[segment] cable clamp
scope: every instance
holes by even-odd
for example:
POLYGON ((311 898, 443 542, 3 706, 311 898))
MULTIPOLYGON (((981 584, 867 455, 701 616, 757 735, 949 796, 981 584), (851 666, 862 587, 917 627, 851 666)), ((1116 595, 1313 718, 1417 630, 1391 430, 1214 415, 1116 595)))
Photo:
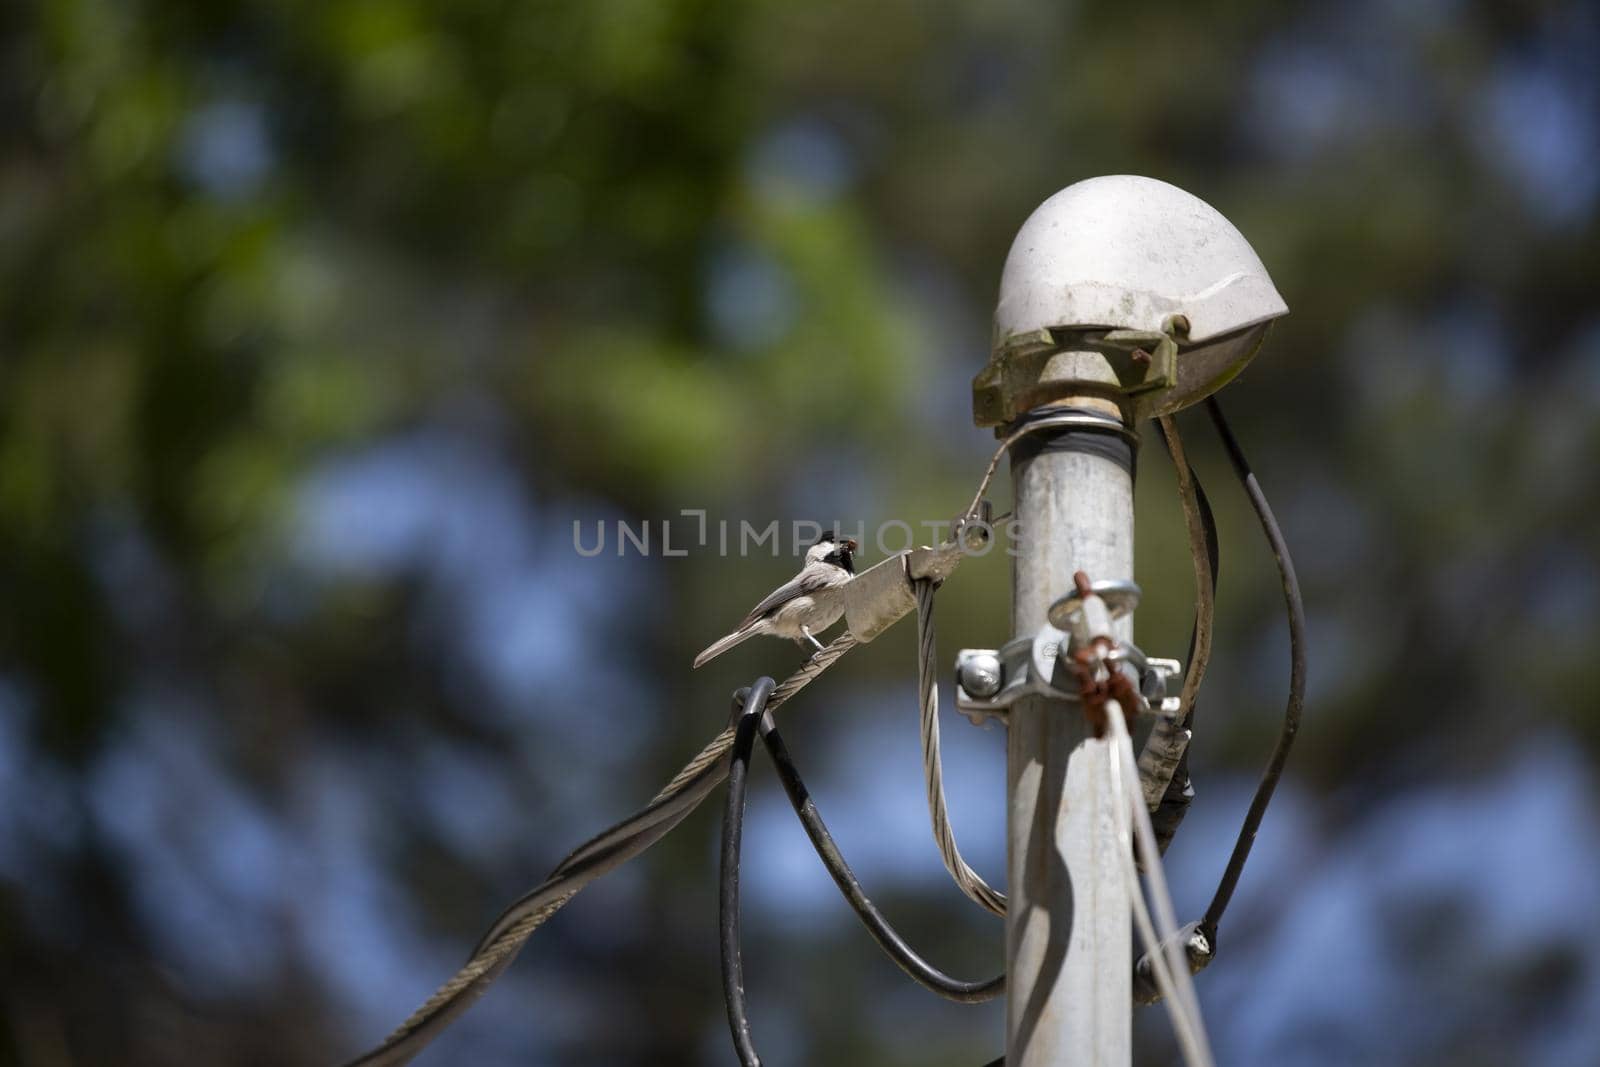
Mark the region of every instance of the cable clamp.
POLYGON ((954 537, 935 546, 906 550, 888 557, 859 574, 844 586, 845 620, 849 633, 862 643, 871 641, 916 607, 915 581, 927 580, 939 585, 948 578, 967 554, 983 554, 993 534, 985 501, 981 520, 970 521, 966 518, 956 520, 954 537))
POLYGON ((1011 705, 1024 698, 1036 696, 1082 704, 1093 722, 1101 715, 1106 700, 1116 698, 1127 715, 1152 714, 1173 718, 1180 710, 1180 699, 1166 695, 1171 685, 1183 672, 1178 660, 1150 657, 1134 644, 1111 637, 1112 623, 1134 611, 1142 591, 1130 580, 1107 580, 1091 583, 1085 578, 1073 592, 1055 602, 1048 613, 1050 621, 1033 635, 1016 638, 999 649, 962 649, 956 657, 956 705, 976 725, 991 717, 1004 720, 1011 705))

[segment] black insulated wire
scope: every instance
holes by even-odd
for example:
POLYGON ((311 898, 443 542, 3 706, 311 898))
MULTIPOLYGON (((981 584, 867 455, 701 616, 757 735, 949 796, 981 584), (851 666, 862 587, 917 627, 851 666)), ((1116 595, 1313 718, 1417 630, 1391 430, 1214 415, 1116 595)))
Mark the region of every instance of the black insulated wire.
POLYGON ((722 979, 731 1036, 742 1067, 759 1067, 761 1061, 755 1049, 746 1009, 739 925, 740 906, 739 871, 749 763, 758 727, 775 684, 771 678, 762 677, 748 690, 736 695, 736 702, 742 697, 743 710, 738 721, 727 778, 727 796, 721 843, 719 890, 719 925, 722 979))
MULTIPOLYGON (((735 696, 735 708, 741 710, 732 753, 717 757, 715 740, 688 769, 642 811, 594 837, 567 856, 541 885, 505 910, 474 952, 474 962, 502 942, 511 947, 478 969, 466 968, 379 1047, 351 1062, 352 1067, 399 1067, 420 1052, 512 963, 521 941, 508 942, 522 926, 559 906, 588 882, 642 852, 681 822, 727 774, 729 778, 728 816, 724 826, 721 898, 724 983, 733 1034, 743 1065, 759 1064, 745 1011, 738 923, 738 865, 749 762, 756 732, 775 688, 771 678, 765 678, 735 696)), ((1304 700, 1305 674, 1304 610, 1291 558, 1271 510, 1214 398, 1208 408, 1276 557, 1288 608, 1292 664, 1289 702, 1281 732, 1201 930, 1214 948, 1217 924, 1231 898, 1298 729, 1304 700)), ((945 976, 910 949, 866 897, 833 842, 775 732, 768 743, 795 809, 834 880, 880 945, 910 977, 942 996, 964 1003, 981 1003, 1004 990, 1004 975, 982 982, 966 982, 945 976)), ((1200 490, 1214 582, 1216 572, 1215 526, 1200 490)), ((776 700, 781 702, 804 671, 788 680, 776 700)))
POLYGON ((777 770, 788 798, 816 852, 843 895, 874 940, 903 972, 925 988, 949 1000, 967 1004, 983 1003, 1003 994, 1005 987, 1004 973, 988 980, 968 981, 951 977, 929 963, 914 950, 886 919, 866 894, 840 851, 814 803, 772 718, 766 715, 761 723, 761 736, 777 770))
POLYGON ((1217 927, 1236 887, 1298 731, 1303 710, 1306 678, 1305 613, 1300 588, 1290 553, 1273 512, 1215 397, 1206 400, 1207 410, 1262 527, 1278 566, 1287 613, 1291 664, 1289 694, 1281 730, 1249 808, 1232 853, 1213 898, 1199 927, 1215 951, 1217 927))
POLYGON ((744 817, 747 803, 749 765, 758 729, 777 767, 786 792, 822 861, 875 940, 911 978, 940 995, 962 1003, 981 1003, 1001 994, 1005 986, 1004 974, 980 983, 953 979, 926 962, 898 934, 866 896, 825 826, 771 717, 764 711, 774 683, 764 676, 749 689, 735 693, 735 708, 744 707, 737 721, 727 778, 727 798, 721 841, 719 884, 719 925, 722 979, 731 1036, 741 1067, 760 1067, 761 1061, 755 1047, 746 1005, 740 932, 740 892, 739 875, 744 817))

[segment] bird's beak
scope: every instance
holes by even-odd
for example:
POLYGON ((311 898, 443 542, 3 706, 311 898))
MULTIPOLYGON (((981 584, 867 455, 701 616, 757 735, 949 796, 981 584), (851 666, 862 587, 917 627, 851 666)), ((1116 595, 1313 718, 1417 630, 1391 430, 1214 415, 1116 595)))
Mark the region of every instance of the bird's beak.
POLYGON ((844 540, 843 545, 849 551, 854 552, 858 550, 859 546, 856 540, 848 538, 844 540))

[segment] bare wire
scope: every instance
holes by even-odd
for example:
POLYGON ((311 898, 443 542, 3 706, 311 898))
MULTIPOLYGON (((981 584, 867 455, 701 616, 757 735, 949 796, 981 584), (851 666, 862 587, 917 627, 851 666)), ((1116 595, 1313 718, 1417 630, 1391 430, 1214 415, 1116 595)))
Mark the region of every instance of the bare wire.
POLYGON ((1119 840, 1118 852, 1134 918, 1152 965, 1152 972, 1163 995, 1187 1067, 1213 1067, 1213 1061, 1187 963, 1151 822, 1136 781, 1138 773, 1124 716, 1119 707, 1106 717, 1113 731, 1108 752, 1113 795, 1113 818, 1119 840), (1130 814, 1133 821, 1133 835, 1144 863, 1155 913, 1154 922, 1135 871, 1129 831, 1130 814))
POLYGON ((1113 797, 1113 820, 1118 842, 1118 856, 1136 930, 1151 963, 1150 972, 1159 995, 1165 1004, 1186 1065, 1194 1063, 1197 1053, 1197 1039, 1187 1006, 1177 993, 1175 977, 1170 959, 1162 949, 1162 942, 1140 888, 1133 858, 1134 848, 1130 838, 1127 796, 1123 789, 1120 753, 1113 747, 1109 752, 1113 797))
POLYGON ((983 498, 997 471, 999 464, 1012 446, 1023 438, 1033 433, 1058 429, 1054 423, 1029 420, 1004 438, 993 455, 981 479, 972 501, 962 516, 962 520, 971 520, 980 514, 983 498))
MULTIPOLYGON (((465 1009, 509 966, 529 936, 587 883, 644 851, 681 822, 730 771, 739 730, 735 723, 718 734, 639 813, 591 839, 560 862, 543 883, 507 908, 475 948, 466 964, 377 1048, 351 1062, 350 1067, 397 1067, 410 1061, 465 1009)), ((1302 609, 1297 620, 1298 588, 1269 509, 1212 400, 1212 413, 1259 512, 1285 575, 1285 590, 1291 601, 1291 641, 1297 661, 1292 676, 1291 710, 1274 756, 1206 920, 1211 937, 1232 892, 1298 724, 1303 688, 1302 609)), ((950 871, 968 895, 995 914, 1004 914, 1005 897, 987 885, 959 856, 945 811, 938 737, 931 582, 918 583, 919 628, 919 687, 923 708, 923 745, 936 838, 950 871)), ((770 693, 765 710, 772 712, 858 643, 848 632, 823 649, 770 693)), ((990 461, 964 518, 975 517, 1002 458, 1015 442, 1040 427, 1025 425, 1005 438, 990 461)), ((1205 515, 1203 491, 1194 482, 1205 515)))
MULTIPOLYGON (((732 724, 709 742, 656 796, 645 809, 580 846, 552 871, 545 881, 507 908, 477 945, 466 963, 378 1047, 350 1062, 348 1067, 397 1067, 410 1061, 464 1010, 507 968, 529 936, 589 881, 643 851, 681 821, 727 773, 729 753, 735 741, 736 729, 732 724)), ((816 654, 774 690, 767 704, 768 711, 776 709, 859 642, 848 631, 816 654)), ((974 518, 1002 457, 1011 444, 1034 430, 1026 425, 1003 440, 980 481, 976 496, 963 518, 974 518)))
POLYGON ((926 792, 934 838, 945 866, 961 891, 976 903, 999 917, 1005 914, 1007 901, 1005 895, 991 887, 961 856, 949 818, 942 777, 938 709, 936 632, 933 621, 933 605, 936 583, 928 579, 917 579, 915 583, 918 633, 918 683, 922 749, 926 792))
POLYGON ((1025 425, 1003 439, 993 455, 980 481, 976 492, 971 503, 963 514, 964 519, 971 519, 979 514, 982 501, 1003 457, 1014 443, 1035 430, 1037 426, 1025 425))

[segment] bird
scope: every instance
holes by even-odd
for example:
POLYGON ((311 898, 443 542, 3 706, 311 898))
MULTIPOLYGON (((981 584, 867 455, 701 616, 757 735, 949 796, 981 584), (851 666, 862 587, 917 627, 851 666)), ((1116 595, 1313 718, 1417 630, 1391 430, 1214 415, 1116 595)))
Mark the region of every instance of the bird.
POLYGON ((710 660, 754 636, 763 635, 789 638, 803 645, 808 641, 819 652, 823 647, 814 635, 835 623, 844 612, 843 587, 851 581, 855 573, 853 555, 859 545, 853 538, 840 539, 832 532, 825 533, 807 550, 804 564, 798 574, 759 602, 732 632, 712 643, 695 658, 692 666, 697 669, 710 660))

